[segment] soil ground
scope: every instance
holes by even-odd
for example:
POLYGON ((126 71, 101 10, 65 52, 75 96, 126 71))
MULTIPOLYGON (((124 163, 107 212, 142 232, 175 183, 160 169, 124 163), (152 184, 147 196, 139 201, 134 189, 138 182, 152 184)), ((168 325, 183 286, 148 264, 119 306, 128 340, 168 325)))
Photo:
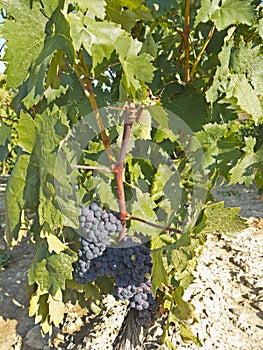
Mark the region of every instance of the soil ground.
MULTIPOLYGON (((248 219, 249 227, 238 235, 236 239, 221 237, 215 234, 209 236, 203 250, 203 254, 199 258, 194 282, 185 293, 185 300, 190 300, 195 308, 195 313, 199 322, 192 325, 192 331, 198 336, 202 343, 201 350, 263 350, 263 202, 255 188, 247 189, 241 186, 223 187, 215 191, 216 200, 224 200, 227 206, 241 207, 241 216, 248 219)), ((11 251, 6 246, 3 239, 4 217, 4 200, 5 180, 0 181, 0 225, 0 248, 10 255, 10 262, 8 267, 0 269, 0 350, 40 350, 55 349, 100 350, 113 349, 111 345, 123 320, 125 312, 125 305, 117 301, 112 297, 104 299, 105 309, 101 315, 85 314, 82 309, 69 308, 62 329, 55 329, 52 340, 40 336, 39 326, 34 324, 34 319, 28 316, 28 302, 25 291, 26 281, 26 272, 33 255, 33 247, 25 239, 11 251)), ((145 343, 146 349, 166 349, 160 344, 161 326, 162 320, 158 320, 151 329, 145 343)), ((174 346, 179 350, 186 349, 197 350, 198 346, 182 343, 179 334, 174 331, 171 335, 174 346)))

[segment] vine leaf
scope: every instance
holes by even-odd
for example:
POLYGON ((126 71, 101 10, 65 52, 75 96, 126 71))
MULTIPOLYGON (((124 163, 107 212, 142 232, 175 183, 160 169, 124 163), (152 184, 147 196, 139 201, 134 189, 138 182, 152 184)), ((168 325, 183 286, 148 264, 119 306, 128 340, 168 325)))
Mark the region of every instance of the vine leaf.
MULTIPOLYGON (((206 102, 204 97, 198 89, 192 84, 189 84, 185 86, 180 88, 180 92, 175 92, 170 90, 164 91, 163 98, 163 102, 165 105, 166 109, 174 113, 175 115, 169 114, 169 129, 167 130, 172 130, 175 135, 179 133, 177 119, 180 124, 180 119, 186 122, 193 131, 197 131, 207 122, 208 118, 208 110, 206 102), (195 116, 193 119, 193 115, 195 116)), ((168 133, 169 136, 172 133, 168 133)))
POLYGON ((232 184, 239 183, 243 183, 247 186, 251 185, 255 176, 255 169, 262 167, 263 161, 262 155, 263 153, 263 146, 256 152, 254 151, 254 147, 256 143, 256 139, 252 137, 248 137, 246 140, 246 146, 243 148, 244 154, 238 161, 236 165, 232 168, 230 172, 231 174, 231 178, 230 183, 232 184))
POLYGON ((136 96, 136 90, 141 90, 143 87, 141 82, 151 82, 153 78, 153 73, 155 69, 152 64, 153 57, 146 53, 140 54, 142 43, 136 39, 133 39, 125 34, 119 37, 115 45, 116 50, 118 54, 122 67, 123 71, 123 75, 121 84, 124 86, 127 92, 131 92, 133 96, 136 96))
POLYGON ((5 161, 9 151, 9 147, 8 147, 10 136, 11 138, 11 128, 8 126, 0 122, 0 162, 4 162, 5 161))
POLYGON ((246 78, 246 76, 241 74, 236 74, 231 77, 226 93, 226 96, 224 100, 231 100, 233 97, 237 99, 237 106, 240 106, 242 110, 253 116, 254 120, 257 121, 262 117, 263 111, 261 103, 257 95, 251 85, 246 78))
POLYGON ((62 291, 60 290, 58 290, 56 294, 53 296, 50 294, 49 294, 47 302, 48 303, 50 320, 49 319, 50 324, 52 321, 56 327, 60 327, 58 326, 63 323, 65 308, 65 306, 63 302, 63 298, 62 291))
POLYGON ((37 284, 41 293, 51 293, 52 296, 55 296, 57 292, 61 289, 65 289, 65 283, 67 279, 69 280, 73 278, 72 273, 73 270, 72 263, 77 260, 77 254, 69 249, 67 249, 59 254, 50 254, 48 251, 48 247, 46 241, 42 240, 37 248, 37 250, 29 269, 28 276, 29 285, 37 284))
POLYGON ((249 1, 237 0, 221 0, 223 1, 215 0, 202 0, 200 9, 198 11, 196 18, 195 25, 201 22, 207 22, 209 19, 215 23, 217 29, 220 31, 226 28, 232 24, 242 23, 244 24, 251 25, 254 19, 255 13, 253 6, 251 5, 249 1))
POLYGON ((189 342, 190 341, 199 346, 202 346, 202 344, 198 337, 196 337, 193 333, 190 328, 186 327, 182 322, 179 322, 178 325, 180 332, 180 334, 182 338, 185 342, 189 342))
POLYGON ((112 22, 99 22, 90 18, 70 13, 67 17, 70 24, 71 31, 71 35, 73 40, 73 44, 77 52, 80 48, 82 44, 91 57, 92 55, 93 75, 94 73, 94 68, 106 58, 109 59, 111 55, 114 50, 114 45, 116 41, 124 32, 119 25, 112 22))
POLYGON ((163 290, 163 286, 167 286, 168 278, 166 270, 164 265, 163 258, 163 249, 161 248, 159 249, 153 250, 151 253, 153 265, 152 270, 152 287, 153 295, 157 294, 156 293, 157 288, 161 290, 163 290))
POLYGON ((18 133, 18 144, 22 149, 30 154, 32 153, 37 136, 37 133, 36 124, 32 117, 27 113, 21 111, 20 117, 16 129, 18 133))
POLYGON ((30 208, 35 207, 38 199, 37 196, 39 186, 38 173, 38 169, 35 165, 31 163, 31 159, 30 155, 24 154, 19 156, 16 163, 11 176, 7 187, 5 199, 6 203, 6 216, 7 220, 6 233, 6 238, 9 245, 12 246, 21 241, 23 232, 20 230, 22 213, 23 208, 28 207, 30 208))
POLYGON ((37 292, 32 295, 30 300, 29 315, 30 316, 34 316, 35 314, 35 323, 37 323, 41 322, 41 326, 45 334, 49 331, 50 327, 50 326, 48 322, 49 314, 49 310, 47 302, 48 298, 48 294, 46 293, 40 293, 38 289, 37 292))
POLYGON ((202 233, 211 233, 215 232, 229 236, 236 236, 240 231, 244 230, 247 226, 245 223, 245 219, 241 218, 238 214, 241 208, 224 208, 224 202, 220 202, 218 203, 212 204, 207 207, 204 212, 206 217, 206 226, 202 233))
POLYGON ((253 86, 258 93, 263 93, 263 79, 262 62, 262 58, 260 52, 259 46, 253 46, 253 43, 250 42, 246 43, 244 41, 240 41, 238 46, 231 50, 231 53, 229 65, 229 69, 231 73, 240 74, 244 74, 253 82, 253 86))
POLYGON ((5 146, 7 140, 10 139, 11 135, 11 131, 10 127, 4 124, 3 125, 0 121, 0 146, 5 146))
MULTIPOLYGON (((51 62, 54 55, 57 51, 61 51, 65 53, 68 61, 72 66, 75 58, 75 53, 70 34, 69 24, 61 11, 61 7, 63 6, 63 1, 60 1, 60 5, 55 10, 47 24, 46 29, 46 35, 43 49, 35 61, 30 71, 29 79, 25 82, 27 92, 23 101, 26 107, 29 108, 38 102, 41 98, 45 90, 45 83, 47 77, 48 79, 48 83, 51 84, 50 76, 46 77, 46 71, 51 62)), ((55 63, 60 67, 65 65, 65 60, 59 60, 59 55, 56 56, 55 63)))
POLYGON ((62 243, 58 237, 53 234, 48 234, 46 238, 47 239, 48 247, 49 252, 52 253, 53 251, 57 254, 58 254, 63 251, 67 249, 67 246, 62 243))
MULTIPOLYGON (((156 208, 156 204, 152 198, 151 197, 149 193, 145 192, 143 192, 138 186, 134 187, 135 193, 135 199, 133 203, 131 205, 131 214, 134 216, 140 217, 144 219, 145 220, 152 222, 156 222, 157 221, 157 217, 154 210, 156 208)), ((153 236, 159 233, 161 229, 158 229, 154 228, 135 220, 131 220, 131 228, 138 232, 145 231, 145 230, 147 226, 147 234, 153 236)))
POLYGON ((190 305, 186 302, 184 301, 182 297, 184 292, 184 288, 182 286, 178 286, 173 293, 173 299, 176 305, 175 306, 172 311, 176 318, 181 320, 185 320, 185 321, 189 319, 192 313, 192 311, 190 305))
POLYGON ((86 10, 88 10, 87 14, 90 18, 94 18, 96 17, 103 20, 106 14, 105 7, 107 4, 105 0, 97 0, 95 3, 94 0, 78 0, 78 5, 82 10, 85 14, 86 10))
POLYGON ((62 170, 57 167, 63 163, 57 163, 60 159, 58 155, 59 151, 57 146, 64 138, 68 132, 68 128, 63 121, 63 113, 56 108, 51 111, 46 109, 42 115, 37 117, 37 142, 34 148, 33 155, 39 168, 39 179, 40 183, 39 196, 39 203, 38 210, 39 220, 41 225, 46 222, 52 227, 56 227, 63 224, 78 228, 78 212, 74 198, 74 193, 72 187, 65 176, 56 178, 58 179, 54 180, 55 173, 62 170))
POLYGON ((150 10, 141 3, 144 1, 140 0, 132 1, 108 0, 106 10, 107 18, 114 22, 121 24, 122 28, 129 32, 131 31, 137 21, 140 20, 146 22, 152 19, 152 15, 150 10))
POLYGON ((41 326, 44 334, 50 331, 51 326, 50 325, 53 320, 54 325, 58 327, 63 321, 65 309, 65 306, 62 300, 62 293, 60 289, 54 296, 47 293, 42 293, 38 290, 31 297, 30 302, 29 313, 30 317, 35 315, 35 323, 41 322, 41 326))
POLYGON ((217 66, 217 69, 215 74, 214 81, 210 88, 207 90, 206 95, 207 102, 215 102, 220 95, 220 94, 224 93, 225 89, 225 87, 227 84, 229 72, 229 64, 231 55, 231 51, 234 45, 233 39, 229 39, 231 40, 226 41, 223 46, 221 51, 218 55, 218 58, 221 64, 217 66))
POLYGON ((112 184, 111 186, 111 181, 105 179, 100 177, 101 176, 97 176, 93 178, 93 182, 97 193, 99 196, 101 202, 106 204, 110 204, 111 211, 112 210, 113 210, 117 212, 119 211, 118 200, 117 196, 113 193, 112 184))
POLYGON ((48 20, 40 10, 42 5, 45 7, 49 5, 55 8, 57 1, 51 1, 34 2, 32 7, 27 0, 22 0, 18 1, 14 0, 8 1, 0 1, 0 4, 6 8, 8 16, 2 25, 1 34, 7 41, 7 48, 5 52, 4 59, 8 62, 7 67, 5 72, 7 76, 7 83, 9 87, 16 88, 24 81, 28 74, 28 71, 32 63, 38 56, 44 44, 45 33, 45 26, 48 20))
POLYGON ((262 74, 260 53, 258 48, 252 48, 250 43, 246 44, 241 41, 238 47, 234 47, 234 41, 231 39, 226 41, 221 51, 218 56, 219 57, 220 65, 218 65, 213 83, 206 93, 206 100, 213 103, 220 99, 220 102, 226 102, 231 105, 236 109, 241 109, 251 115, 255 121, 259 121, 263 112, 262 104, 257 94, 262 90, 262 74))

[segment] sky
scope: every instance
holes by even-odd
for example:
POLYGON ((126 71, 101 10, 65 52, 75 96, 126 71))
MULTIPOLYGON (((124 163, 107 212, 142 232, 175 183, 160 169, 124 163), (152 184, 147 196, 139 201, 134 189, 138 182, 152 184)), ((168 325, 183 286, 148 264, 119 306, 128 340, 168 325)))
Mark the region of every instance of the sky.
MULTIPOLYGON (((0 73, 3 73, 5 69, 5 66, 3 62, 1 60, 0 63, 0 73)), ((0 49, 1 49, 5 41, 4 39, 0 38, 0 49)), ((3 48, 0 53, 0 58, 2 58, 3 54, 3 48)), ((3 21, 3 19, 1 15, 0 16, 0 23, 4 22, 3 21)))

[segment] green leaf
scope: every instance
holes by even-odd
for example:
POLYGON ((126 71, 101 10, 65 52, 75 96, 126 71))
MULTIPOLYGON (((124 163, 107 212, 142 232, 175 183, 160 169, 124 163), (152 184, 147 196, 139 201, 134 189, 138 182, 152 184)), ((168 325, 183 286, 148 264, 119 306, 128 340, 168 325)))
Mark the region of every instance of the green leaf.
POLYGON ((184 288, 182 286, 178 286, 173 293, 173 299, 176 305, 175 306, 172 311, 176 318, 182 320, 187 320, 191 317, 192 313, 191 307, 190 307, 188 303, 183 300, 182 297, 184 292, 184 288))
POLYGON ((113 190, 110 182, 103 181, 99 176, 98 177, 94 177, 94 183, 96 190, 96 191, 100 198, 101 203, 109 204, 110 205, 110 209, 118 212, 119 211, 118 200, 117 196, 113 193, 113 190))
MULTIPOLYGON (((135 194, 135 198, 132 204, 131 205, 131 214, 138 217, 143 218, 143 219, 155 223, 157 218, 154 209, 156 208, 156 204, 150 194, 145 192, 141 191, 141 189, 136 186, 135 188, 134 186, 135 194)), ((154 228, 135 220, 131 220, 131 228, 138 232, 142 232, 148 235, 152 235, 153 236, 159 233, 160 229, 158 229, 154 228)))
POLYGON ((175 269, 175 271, 180 273, 184 271, 187 268, 189 260, 192 260, 193 257, 191 253, 189 253, 189 250, 185 249, 177 249, 176 243, 172 245, 168 246, 168 251, 167 255, 169 262, 169 269, 175 269))
POLYGON ((57 292, 61 289, 65 289, 65 283, 67 279, 73 279, 72 272, 73 270, 72 263, 77 260, 77 254, 72 251, 68 249, 58 254, 50 254, 48 251, 48 247, 46 242, 43 239, 38 246, 36 253, 33 259, 28 273, 28 277, 29 285, 36 283, 38 286, 41 293, 51 293, 52 296, 55 296, 57 292))
POLYGON ((156 293, 157 288, 161 290, 163 290, 163 286, 166 286, 168 281, 168 277, 164 266, 163 257, 163 250, 161 249, 156 249, 158 250, 153 250, 151 253, 153 265, 152 270, 152 289, 154 296, 156 293))
POLYGON ((252 87, 245 75, 241 74, 236 74, 231 76, 229 84, 227 87, 225 100, 232 99, 233 97, 237 99, 237 103, 241 108, 241 109, 249 114, 253 117, 255 121, 259 121, 262 116, 263 112, 262 105, 256 92, 252 87))
POLYGON ((244 24, 251 25, 253 22, 255 14, 254 8, 250 3, 250 1, 240 0, 223 0, 220 7, 215 9, 214 13, 211 14, 211 18, 215 23, 218 30, 222 30, 226 28, 230 25, 235 23, 236 24, 242 23, 244 24))
POLYGON ((35 145, 33 154, 39 169, 39 176, 40 186, 38 211, 40 224, 48 223, 51 227, 55 227, 59 225, 65 225, 74 227, 78 227, 78 212, 74 198, 74 191, 67 176, 67 160, 60 157, 63 155, 59 152, 59 144, 67 134, 68 128, 64 121, 64 114, 56 108, 51 111, 47 109, 36 119, 37 135, 37 141, 35 145))
POLYGON ((215 232, 229 236, 235 236, 241 231, 247 227, 245 220, 238 215, 240 208, 224 208, 224 202, 220 202, 218 203, 212 204, 207 207, 204 212, 206 217, 206 226, 203 232, 206 233, 211 233, 215 232))
POLYGON ((119 37, 123 35, 123 30, 117 24, 110 22, 105 21, 99 22, 90 18, 84 17, 70 13, 67 16, 71 29, 71 35, 73 39, 73 44, 77 52, 80 48, 82 43, 87 52, 92 56, 93 73, 94 75, 94 68, 103 61, 104 57, 109 59, 114 50, 116 41, 119 37))
POLYGON ((255 168, 262 168, 263 160, 262 153, 263 155, 263 147, 256 152, 255 153, 254 149, 256 142, 255 138, 250 137, 246 139, 246 145, 243 149, 244 153, 242 157, 238 160, 237 164, 230 170, 231 176, 230 183, 232 184, 241 183, 239 184, 245 183, 246 186, 250 186, 255 178, 255 168))
POLYGON ((47 87, 51 87, 52 90, 59 90, 60 88, 62 75, 63 71, 67 69, 67 61, 64 52, 61 50, 59 50, 54 54, 46 74, 46 85, 47 87))
POLYGON ((46 268, 46 263, 47 263, 46 259, 41 256, 41 261, 39 256, 39 258, 38 259, 39 250, 41 249, 38 249, 36 254, 31 264, 30 268, 28 272, 28 279, 29 285, 33 285, 35 283, 37 284, 39 289, 42 294, 50 292, 49 291, 50 286, 49 279, 49 272, 46 268))
POLYGON ((0 121, 0 146, 5 146, 6 142, 10 139, 11 135, 11 131, 10 127, 4 124, 3 125, 0 121))
POLYGON ((154 176, 152 183, 151 190, 150 192, 152 197, 155 201, 161 198, 164 194, 164 187, 173 174, 173 172, 168 165, 164 164, 159 164, 157 171, 154 176))
POLYGON ((187 327, 181 323, 178 324, 178 325, 180 332, 180 334, 184 342, 188 342, 190 341, 199 346, 202 346, 202 344, 198 337, 194 335, 190 328, 188 327, 187 327))
POLYGON ((32 153, 34 145, 36 141, 37 133, 36 128, 36 124, 34 120, 29 114, 22 111, 21 112, 20 117, 16 129, 18 133, 18 145, 25 151, 29 153, 32 153))
POLYGON ((77 5, 81 8, 84 13, 85 13, 87 9, 87 15, 91 18, 92 18, 96 17, 100 19, 104 19, 106 12, 105 13, 105 8, 106 4, 107 4, 105 0, 95 0, 97 1, 91 0, 78 0, 77 5))
POLYGON ((169 131, 168 122, 168 116, 166 111, 164 110, 162 106, 157 105, 147 106, 147 109, 150 113, 154 121, 157 122, 163 132, 165 132, 169 131))
POLYGON ((150 140, 151 138, 151 132, 152 128, 151 123, 152 121, 150 113, 146 110, 144 110, 141 115, 138 123, 133 123, 132 132, 133 137, 134 135, 135 140, 137 139, 141 139, 150 140))
POLYGON ((202 0, 200 9, 198 11, 196 18, 195 25, 201 22, 207 22, 209 19, 215 23, 217 29, 220 31, 224 29, 233 24, 237 24, 241 23, 245 24, 250 25, 252 24, 255 16, 255 11, 253 7, 250 3, 250 1, 242 0, 221 0, 223 1, 215 0, 202 0))
POLYGON ((257 93, 263 93, 263 78, 262 63, 262 59, 259 46, 254 46, 252 41, 247 43, 240 41, 238 46, 233 49, 232 50, 229 65, 229 69, 232 74, 242 75, 242 74, 246 75, 248 81, 253 83, 251 84, 257 93))
POLYGON ((0 1, 1 6, 6 9, 8 16, 2 25, 1 32, 1 36, 7 40, 6 44, 7 48, 3 59, 8 62, 6 71, 5 72, 7 76, 7 83, 9 87, 14 88, 18 87, 26 78, 28 74, 28 71, 32 63, 40 53, 44 43, 45 31, 45 27, 48 19, 45 15, 45 9, 49 6, 54 8, 57 6, 58 0, 46 1, 45 0, 41 2, 35 1, 30 4, 27 0, 12 0, 8 1, 0 1))
POLYGON ((177 249, 181 248, 182 247, 186 247, 191 245, 191 238, 189 232, 185 232, 180 235, 178 240, 177 240, 175 245, 177 249))
POLYGON ((156 59, 158 51, 157 50, 157 45, 154 40, 153 35, 150 33, 148 33, 143 43, 142 50, 141 48, 141 53, 145 53, 144 52, 149 54, 156 59))
POLYGON ((37 201, 38 187, 38 169, 31 163, 31 159, 29 155, 24 154, 24 155, 19 156, 8 183, 5 199, 6 205, 6 237, 9 245, 13 246, 22 239, 22 231, 20 231, 22 211, 25 206, 29 208, 35 207, 37 201))
POLYGON ((155 69, 152 64, 153 57, 148 54, 144 53, 140 55, 140 51, 142 47, 142 43, 139 41, 128 36, 125 34, 120 36, 116 42, 115 47, 119 57, 122 67, 124 76, 122 80, 125 87, 127 91, 131 91, 141 89, 141 82, 151 82, 153 78, 153 72, 155 69))
POLYGON ((84 291, 85 297, 88 301, 88 299, 99 300, 101 299, 101 296, 99 288, 94 284, 92 283, 86 283, 88 284, 84 285, 84 291))
MULTIPOLYGON (((69 63, 73 65, 75 53, 70 34, 70 29, 69 24, 62 12, 64 1, 60 1, 60 5, 55 10, 47 24, 46 29, 46 35, 43 49, 35 61, 30 71, 30 76, 26 83, 27 95, 23 101, 26 107, 30 108, 40 100, 44 93, 45 89, 46 72, 49 65, 51 64, 53 56, 58 51, 64 52, 69 63)), ((60 56, 56 56, 55 62, 60 68, 65 65, 65 61, 56 59, 60 56)), ((48 82, 50 85, 50 76, 48 76, 48 82)))
POLYGON ((136 21, 140 20, 146 22, 152 19, 152 16, 150 10, 140 3, 144 2, 140 0, 133 1, 121 0, 108 0, 106 10, 108 19, 119 24, 121 24, 122 28, 126 30, 127 32, 131 32, 131 29, 135 26, 136 21))
POLYGON ((229 65, 231 54, 232 49, 234 45, 233 39, 228 39, 230 40, 225 40, 225 42, 220 53, 218 54, 218 58, 221 64, 217 66, 217 69, 214 78, 213 83, 207 91, 206 94, 206 98, 207 102, 215 102, 220 95, 226 91, 226 87, 228 83, 229 71, 229 65))
POLYGON ((202 125, 206 123, 208 119, 208 108, 204 97, 200 90, 196 89, 193 85, 189 84, 184 87, 182 87, 180 93, 173 92, 171 97, 169 94, 172 92, 166 94, 164 91, 164 98, 163 102, 165 105, 166 109, 176 114, 175 115, 169 114, 169 129, 173 131, 176 136, 178 133, 178 124, 175 119, 183 120, 194 132, 200 130, 202 125))

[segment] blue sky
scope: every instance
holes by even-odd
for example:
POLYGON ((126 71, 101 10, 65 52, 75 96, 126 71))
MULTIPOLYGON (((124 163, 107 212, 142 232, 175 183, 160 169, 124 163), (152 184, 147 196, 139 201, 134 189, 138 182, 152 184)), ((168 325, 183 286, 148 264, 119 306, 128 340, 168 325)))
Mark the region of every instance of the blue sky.
MULTIPOLYGON (((5 71, 5 66, 3 62, 1 60, 0 62, 0 73, 3 73, 4 69, 5 71)), ((0 49, 1 49, 5 41, 4 39, 0 38, 0 49)), ((0 58, 2 58, 3 54, 3 49, 0 53, 0 58)), ((0 24, 3 20, 3 19, 1 15, 0 16, 0 24)))

